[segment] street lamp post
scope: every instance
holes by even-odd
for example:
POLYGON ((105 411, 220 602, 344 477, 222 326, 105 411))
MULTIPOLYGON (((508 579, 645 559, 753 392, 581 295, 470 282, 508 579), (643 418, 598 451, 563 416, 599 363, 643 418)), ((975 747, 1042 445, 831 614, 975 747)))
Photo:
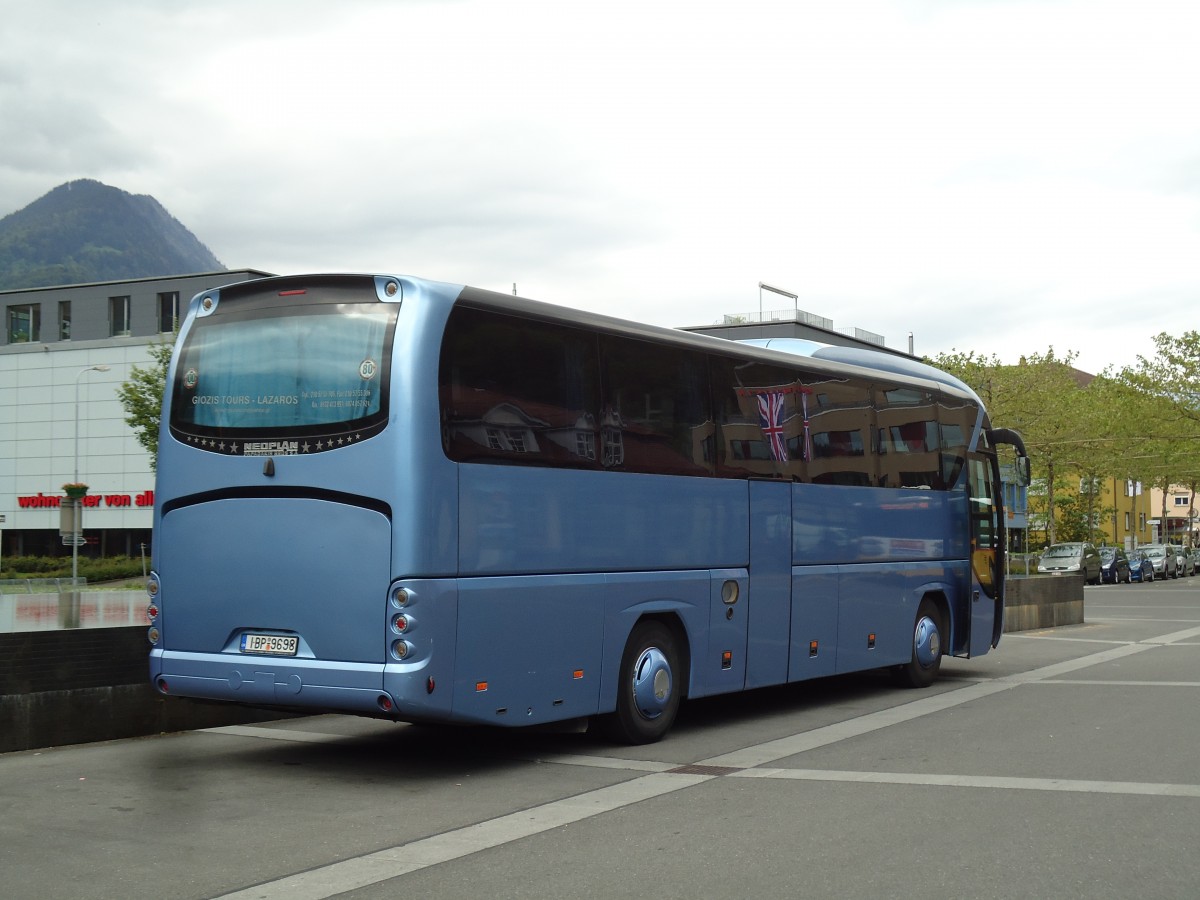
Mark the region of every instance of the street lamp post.
MULTIPOLYGON (((758 284, 760 305, 759 312, 760 316, 759 323, 762 324, 763 318, 763 303, 762 292, 765 290, 793 299, 793 301, 798 303, 798 295, 760 281, 758 284)), ((795 309, 798 313, 798 304, 795 309)))
MULTIPOLYGON (((74 443, 74 483, 79 483, 79 389, 81 378, 90 372, 108 372, 111 367, 107 365, 95 365, 79 371, 75 377, 74 443)), ((72 589, 76 588, 78 575, 78 543, 82 533, 82 498, 77 498, 72 501, 75 505, 74 514, 74 530, 72 536, 72 589)))

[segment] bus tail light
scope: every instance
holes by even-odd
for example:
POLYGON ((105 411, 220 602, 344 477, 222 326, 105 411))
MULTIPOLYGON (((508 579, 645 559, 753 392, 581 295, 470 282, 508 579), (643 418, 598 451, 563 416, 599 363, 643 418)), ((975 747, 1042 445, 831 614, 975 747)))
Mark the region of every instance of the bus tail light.
POLYGON ((399 660, 404 660, 410 653, 410 646, 405 640, 396 640, 392 646, 392 652, 395 658, 399 660))
POLYGON ((157 645, 161 638, 160 630, 156 627, 152 627, 148 629, 147 638, 151 645, 157 645))
POLYGON ((395 632, 399 634, 403 634, 409 629, 411 622, 410 618, 402 613, 393 616, 392 625, 395 632))

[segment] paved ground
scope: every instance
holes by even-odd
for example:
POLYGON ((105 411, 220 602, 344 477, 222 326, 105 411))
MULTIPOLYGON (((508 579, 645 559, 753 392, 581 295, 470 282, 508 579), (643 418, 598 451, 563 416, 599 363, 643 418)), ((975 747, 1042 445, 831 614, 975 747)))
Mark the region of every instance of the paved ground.
POLYGON ((977 661, 947 661, 942 681, 927 691, 901 691, 880 673, 840 678, 690 704, 668 739, 650 747, 618 749, 584 734, 435 730, 343 717, 324 717, 0 756, 0 894, 7 898, 353 898, 863 897, 1198 897, 1200 889, 1200 578, 1146 585, 1088 587, 1086 625, 1006 636, 999 651, 977 661))

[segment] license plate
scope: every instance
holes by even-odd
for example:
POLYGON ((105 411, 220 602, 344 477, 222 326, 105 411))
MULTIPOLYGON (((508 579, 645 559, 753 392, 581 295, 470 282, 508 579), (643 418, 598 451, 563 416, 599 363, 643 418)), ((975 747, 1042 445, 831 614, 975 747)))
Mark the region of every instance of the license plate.
POLYGON ((294 636, 287 636, 249 633, 242 635, 240 647, 242 652, 268 655, 287 656, 295 656, 298 648, 298 638, 294 636))

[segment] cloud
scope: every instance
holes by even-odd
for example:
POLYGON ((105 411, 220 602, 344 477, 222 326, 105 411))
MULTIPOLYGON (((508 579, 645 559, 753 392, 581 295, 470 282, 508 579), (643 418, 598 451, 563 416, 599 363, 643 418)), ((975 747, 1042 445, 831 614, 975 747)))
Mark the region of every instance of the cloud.
POLYGON ((59 1, 17 7, 0 36, 0 211, 19 208, 68 178, 89 177, 157 198, 228 264, 283 272, 387 269, 505 290, 660 324, 698 324, 757 308, 760 279, 797 293, 799 308, 880 334, 902 349, 913 331, 919 353, 968 348, 1014 356, 1055 346, 1079 351, 1087 369, 1127 360, 1158 331, 1181 327, 1179 304, 1200 288, 1194 262, 1200 249, 1200 126, 1192 112, 1200 61, 1191 46, 1200 10, 1173 2, 873 0, 859 4, 608 2, 288 2, 173 4, 136 0, 97 5, 59 1))

